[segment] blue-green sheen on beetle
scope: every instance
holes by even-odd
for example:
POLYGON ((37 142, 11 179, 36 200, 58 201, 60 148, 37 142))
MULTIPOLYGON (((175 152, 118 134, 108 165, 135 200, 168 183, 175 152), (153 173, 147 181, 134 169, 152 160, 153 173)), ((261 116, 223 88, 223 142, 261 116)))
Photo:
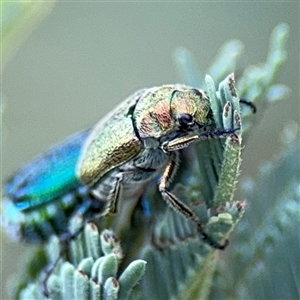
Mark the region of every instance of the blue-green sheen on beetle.
POLYGON ((73 235, 68 230, 71 218, 80 214, 85 222, 117 213, 128 201, 137 201, 151 180, 155 180, 159 174, 158 188, 163 200, 177 212, 194 222, 202 239, 214 248, 223 249, 226 245, 219 245, 208 237, 203 230, 203 226, 195 213, 169 190, 169 185, 177 170, 180 154, 180 150, 204 138, 234 134, 235 130, 218 130, 215 126, 209 99, 203 91, 182 85, 166 85, 138 91, 122 102, 93 128, 73 136, 61 144, 56 146, 21 169, 9 180, 5 188, 5 201, 3 206, 4 226, 10 235, 14 234, 16 238, 30 242, 45 241, 53 234, 60 236, 73 235))

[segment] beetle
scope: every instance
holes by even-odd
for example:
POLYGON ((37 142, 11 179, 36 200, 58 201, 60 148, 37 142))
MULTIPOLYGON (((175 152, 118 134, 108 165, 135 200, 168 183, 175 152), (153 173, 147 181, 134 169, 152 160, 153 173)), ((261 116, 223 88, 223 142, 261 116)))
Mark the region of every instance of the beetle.
POLYGON ((221 245, 209 238, 196 214, 169 190, 170 182, 176 173, 181 150, 198 141, 210 137, 220 137, 233 134, 238 128, 228 130, 216 128, 208 96, 201 90, 178 84, 168 85, 139 90, 122 102, 93 128, 74 135, 61 144, 54 147, 15 173, 8 181, 5 187, 5 200, 3 205, 4 227, 15 239, 30 242, 45 242, 54 234, 67 240, 75 237, 77 233, 69 233, 69 221, 79 213, 83 218, 83 224, 96 218, 101 219, 113 214, 117 214, 120 207, 131 199, 137 199, 143 192, 150 181, 160 176, 158 188, 163 200, 178 213, 194 222, 203 241, 217 249, 224 249, 228 243, 221 245))

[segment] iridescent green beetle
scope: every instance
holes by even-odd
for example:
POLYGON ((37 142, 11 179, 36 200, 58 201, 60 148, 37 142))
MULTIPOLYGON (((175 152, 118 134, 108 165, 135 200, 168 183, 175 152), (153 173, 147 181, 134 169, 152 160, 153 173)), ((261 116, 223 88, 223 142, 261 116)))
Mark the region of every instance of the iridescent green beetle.
POLYGON ((140 90, 126 99, 92 129, 78 134, 52 149, 17 172, 8 182, 5 188, 5 202, 3 207, 4 227, 11 233, 17 233, 17 238, 31 242, 46 240, 53 234, 69 239, 77 235, 69 232, 69 220, 80 213, 84 222, 120 212, 119 216, 121 220, 128 202, 133 207, 143 193, 150 181, 160 176, 158 187, 164 201, 176 211, 194 222, 202 239, 214 248, 223 249, 226 245, 219 245, 208 237, 203 230, 203 226, 194 212, 169 191, 169 184, 177 170, 180 154, 179 150, 187 147, 192 143, 208 137, 218 137, 233 134, 238 128, 227 130, 217 129, 215 125, 209 99, 203 91, 182 85, 165 85, 163 86, 140 90))
POLYGON ((209 100, 203 91, 180 85, 167 85, 139 91, 125 101, 103 120, 98 123, 86 142, 77 166, 77 175, 81 182, 88 186, 92 194, 102 202, 107 201, 106 209, 101 213, 101 217, 118 212, 119 202, 134 198, 137 193, 145 188, 149 181, 160 174, 161 178, 158 187, 164 201, 176 211, 195 223, 199 232, 202 236, 203 240, 215 248, 222 249, 227 245, 220 245, 211 240, 204 232, 200 221, 194 212, 169 191, 169 184, 176 172, 180 154, 179 150, 187 147, 192 143, 208 136, 217 137, 228 134, 233 134, 236 129, 229 130, 217 130, 214 126, 214 122, 209 100))

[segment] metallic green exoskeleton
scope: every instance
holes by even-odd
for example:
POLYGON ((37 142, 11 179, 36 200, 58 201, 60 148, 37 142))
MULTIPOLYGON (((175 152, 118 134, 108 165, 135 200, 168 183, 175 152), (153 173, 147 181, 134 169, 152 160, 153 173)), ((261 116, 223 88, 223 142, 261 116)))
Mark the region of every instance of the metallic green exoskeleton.
POLYGON ((77 166, 77 175, 80 181, 87 186, 96 199, 102 202, 108 202, 105 210, 101 212, 100 217, 116 213, 119 208, 119 203, 128 201, 144 190, 148 182, 159 175, 160 179, 158 187, 164 201, 176 211, 194 222, 204 241, 208 243, 215 248, 223 249, 226 245, 220 245, 211 240, 204 232, 201 222, 193 211, 169 191, 169 184, 176 172, 179 163, 180 149, 186 148, 192 143, 203 138, 220 136, 234 133, 235 129, 229 130, 217 130, 214 126, 214 122, 209 100, 203 91, 180 85, 166 85, 139 91, 122 103, 104 119, 97 124, 86 141, 77 166))
POLYGON ((121 223, 133 208, 151 180, 155 180, 159 177, 158 187, 163 200, 177 212, 194 222, 203 240, 214 248, 223 249, 226 245, 220 245, 211 240, 204 232, 203 227, 195 213, 169 191, 169 185, 177 170, 181 149, 188 147, 191 143, 210 137, 218 137, 233 134, 237 128, 226 130, 216 128, 209 100, 205 92, 182 85, 165 85, 138 91, 125 100, 93 128, 78 134, 51 149, 18 171, 7 183, 4 190, 5 201, 3 206, 4 226, 10 235, 14 235, 19 239, 31 242, 45 241, 53 234, 63 237, 74 237, 75 233, 69 233, 69 223, 74 216, 80 215, 85 223, 96 218, 104 218, 109 215, 119 212, 116 217, 121 223))

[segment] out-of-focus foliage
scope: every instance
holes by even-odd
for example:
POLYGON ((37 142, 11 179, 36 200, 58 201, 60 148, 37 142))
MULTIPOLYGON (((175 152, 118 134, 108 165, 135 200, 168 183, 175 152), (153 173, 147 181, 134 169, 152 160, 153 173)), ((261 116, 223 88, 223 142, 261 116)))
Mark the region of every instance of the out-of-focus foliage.
MULTIPOLYGON (((260 110, 266 109, 270 103, 286 99, 289 91, 287 86, 276 82, 276 79, 280 72, 281 68, 287 57, 286 44, 289 32, 289 27, 286 23, 281 23, 273 31, 270 38, 269 53, 265 62, 249 66, 245 69, 242 75, 237 82, 237 88, 240 98, 249 100, 259 105, 260 110)), ((232 40, 222 46, 215 60, 206 72, 213 78, 215 82, 220 82, 222 78, 232 71, 238 63, 238 59, 241 57, 244 47, 240 40, 232 40)), ((193 54, 188 50, 184 48, 180 48, 175 51, 174 60, 179 72, 182 82, 189 85, 204 88, 204 74, 197 69, 197 63, 193 54)), ((243 122, 243 127, 244 133, 257 119, 251 114, 251 110, 242 110, 243 122)), ((247 132, 242 135, 247 138, 247 132)))
POLYGON ((46 15, 50 13, 55 3, 55 0, 51 1, 6 1, 1 3, 1 22, 2 30, 1 34, 2 56, 2 69, 5 65, 13 56, 18 50, 21 45, 31 32, 36 24, 43 19, 46 15))
MULTIPOLYGON (((38 1, 6 1, 1 2, 1 61, 2 73, 7 63, 18 51, 22 44, 31 33, 36 25, 47 15, 50 13, 55 3, 55 0, 49 1, 38 1)), ((5 96, 2 91, 0 102, 0 113, 3 113, 3 109, 5 108, 5 96)), ((0 124, 3 144, 5 141, 6 133, 4 124, 0 124)))

